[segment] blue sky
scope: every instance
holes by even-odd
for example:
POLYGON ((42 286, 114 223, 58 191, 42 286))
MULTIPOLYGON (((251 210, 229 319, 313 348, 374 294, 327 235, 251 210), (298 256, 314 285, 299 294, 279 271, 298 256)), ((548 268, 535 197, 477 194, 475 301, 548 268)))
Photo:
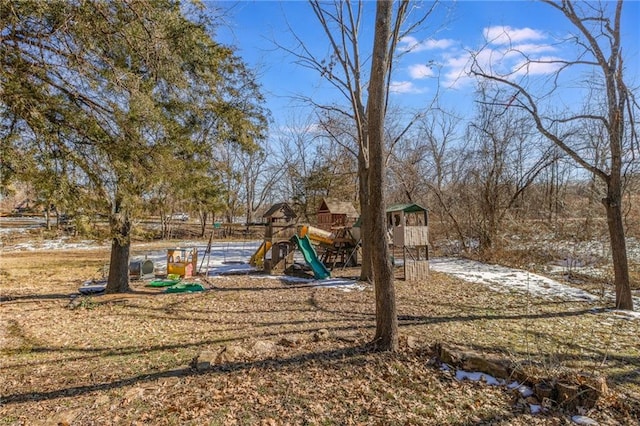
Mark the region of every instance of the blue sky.
MULTIPOLYGON (((438 88, 443 105, 469 115, 473 109, 473 82, 462 73, 469 60, 468 49, 476 50, 490 39, 480 60, 513 70, 523 58, 516 55, 504 55, 507 38, 522 51, 541 59, 563 58, 567 55, 565 48, 555 43, 557 37, 566 36, 571 28, 565 18, 553 8, 535 1, 522 0, 518 1, 472 1, 442 2, 438 10, 427 23, 426 28, 401 42, 398 51, 406 51, 395 64, 392 80, 392 103, 408 110, 420 109, 429 106, 438 88)), ((297 116, 308 116, 308 108, 292 98, 299 93, 325 102, 334 100, 344 103, 344 99, 334 92, 317 73, 294 63, 294 58, 277 48, 273 42, 293 48, 294 43, 289 27, 315 52, 328 53, 328 45, 320 30, 316 17, 306 1, 224 1, 206 4, 227 10, 226 24, 219 29, 218 40, 236 46, 239 54, 256 71, 274 119, 273 129, 283 126, 297 116)), ((639 52, 640 28, 640 1, 627 1, 624 6, 623 23, 627 76, 635 76, 635 83, 640 83, 640 56, 639 52)), ((362 51, 370 51, 370 37, 374 22, 375 1, 364 3, 366 15, 362 25, 362 51)), ((540 65, 530 70, 534 75, 544 79, 554 68, 540 65)))

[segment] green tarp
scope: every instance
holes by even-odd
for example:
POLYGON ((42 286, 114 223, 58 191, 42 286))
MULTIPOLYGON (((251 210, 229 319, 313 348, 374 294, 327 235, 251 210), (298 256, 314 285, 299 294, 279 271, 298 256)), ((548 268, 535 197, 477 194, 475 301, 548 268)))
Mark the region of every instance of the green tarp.
POLYGON ((180 283, 182 284, 177 284, 167 288, 164 293, 174 293, 191 292, 195 292, 204 291, 205 289, 201 284, 197 283, 180 283))
POLYGON ((157 280, 151 281, 148 285, 148 286, 155 287, 167 287, 172 286, 179 283, 181 281, 178 279, 163 279, 161 280, 157 280))

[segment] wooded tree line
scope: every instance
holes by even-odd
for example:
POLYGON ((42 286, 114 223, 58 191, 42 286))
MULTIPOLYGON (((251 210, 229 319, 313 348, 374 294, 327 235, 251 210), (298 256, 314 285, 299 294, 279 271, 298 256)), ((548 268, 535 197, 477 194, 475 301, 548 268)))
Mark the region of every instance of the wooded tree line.
MULTIPOLYGON (((362 39, 363 2, 308 2, 331 52, 314 53, 294 34, 297 46, 279 46, 292 55, 298 65, 312 69, 342 96, 342 100, 325 106, 301 94, 299 98, 316 111, 310 118, 291 117, 288 133, 266 139, 268 115, 255 77, 231 48, 214 42, 215 12, 168 0, 129 2, 21 2, 0 4, 2 108, 2 188, 6 191, 14 180, 30 183, 45 206, 64 212, 102 212, 109 218, 112 246, 108 290, 126 291, 131 229, 143 214, 160 214, 164 227, 175 210, 199 214, 203 234, 213 214, 228 221, 241 216, 249 224, 272 202, 289 200, 304 219, 312 220, 322 196, 354 201, 361 211, 364 226, 378 227, 383 203, 415 201, 427 206, 447 237, 458 240, 464 249, 492 250, 500 246, 500 233, 506 221, 540 219, 554 221, 568 212, 572 190, 580 186, 588 205, 584 212, 585 228, 590 214, 604 203, 615 271, 618 307, 632 309, 626 256, 624 215, 638 171, 637 103, 624 71, 620 30, 623 1, 589 7, 568 1, 546 2, 574 26, 576 46, 574 59, 552 59, 557 79, 539 80, 525 70, 539 62, 523 56, 517 84, 509 72, 500 74, 472 56, 468 75, 476 76, 474 117, 464 118, 440 105, 437 94, 422 110, 406 112, 390 102, 390 80, 399 40, 430 20, 438 2, 414 9, 408 0, 380 5, 373 38, 362 39), (590 77, 584 88, 584 104, 575 109, 558 110, 552 102, 559 88, 553 85, 573 67, 589 67, 590 77), (375 39, 379 50, 372 54, 375 39)), ((384 238, 363 240, 364 258, 361 278, 378 283, 388 261, 373 261, 371 253, 385 253, 370 246, 384 238)), ((393 337, 377 335, 387 347, 394 347, 393 337)), ((363 235, 375 235, 373 227, 363 235)))
MULTIPOLYGON (((506 48, 488 53, 492 61, 486 60, 491 40, 487 40, 487 46, 471 53, 467 75, 477 78, 476 115, 468 124, 462 140, 455 141, 456 131, 450 131, 452 123, 437 107, 437 95, 424 110, 406 117, 398 127, 385 115, 384 151, 378 153, 389 170, 394 170, 393 161, 404 157, 413 168, 414 173, 401 162, 395 165, 395 175, 408 200, 415 200, 410 190, 431 189, 437 200, 437 204, 464 243, 464 222, 482 249, 494 248, 501 224, 516 207, 521 206, 528 189, 550 169, 552 176, 547 205, 559 207, 559 166, 564 160, 585 170, 592 180, 591 190, 603 189, 600 200, 605 209, 616 287, 616 308, 633 309, 625 237, 623 197, 627 181, 637 175, 639 147, 636 114, 639 106, 624 63, 621 26, 624 2, 601 3, 543 0, 551 13, 558 13, 572 28, 571 35, 558 43, 570 51, 567 58, 532 58, 505 33, 498 36, 506 39, 506 48), (433 167, 426 172, 436 173, 435 179, 420 185, 421 149, 397 149, 406 140, 406 148, 424 147, 425 154, 431 148, 433 167), (424 138, 406 138, 424 117, 432 120, 431 131, 440 127, 441 134, 427 131, 424 138), (563 90, 578 85, 581 102, 575 105, 558 106, 564 95, 563 90), (501 57, 518 58, 516 67, 504 69, 500 66, 501 57), (456 217, 454 206, 465 206, 456 217)), ((339 1, 327 4, 311 0, 311 5, 330 49, 329 53, 315 52, 296 35, 297 45, 287 49, 301 65, 314 70, 343 96, 343 103, 320 104, 310 97, 305 100, 321 112, 327 136, 357 157, 358 194, 364 235, 375 234, 367 226, 375 225, 377 218, 368 215, 378 207, 370 199, 380 185, 394 184, 389 179, 380 181, 376 173, 369 131, 372 125, 370 104, 364 100, 364 86, 368 83, 368 97, 380 89, 373 84, 378 69, 373 67, 367 76, 362 46, 371 44, 361 38, 362 3, 339 1)), ((387 112, 393 59, 397 42, 432 17, 437 1, 412 10, 408 2, 399 2, 391 14, 385 35, 381 36, 376 25, 374 47, 383 38, 392 55, 385 65, 386 95, 378 100, 387 112)), ((374 275, 371 254, 384 248, 374 240, 363 242, 363 262, 361 279, 378 280, 374 275), (378 244, 374 251, 370 242, 378 244)), ((378 59, 374 50, 371 63, 378 59)), ((376 24, 380 24, 380 7, 376 24)))

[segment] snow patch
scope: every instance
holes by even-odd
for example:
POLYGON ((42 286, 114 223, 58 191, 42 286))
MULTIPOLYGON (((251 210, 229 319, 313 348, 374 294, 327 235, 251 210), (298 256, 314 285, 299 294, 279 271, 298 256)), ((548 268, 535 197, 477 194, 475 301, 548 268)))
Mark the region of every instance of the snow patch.
POLYGON ((456 258, 433 258, 430 262, 430 268, 436 271, 449 274, 470 282, 479 283, 485 285, 494 291, 506 293, 513 291, 530 294, 548 299, 559 298, 569 301, 585 301, 594 302, 600 299, 591 293, 562 284, 556 281, 530 272, 497 265, 486 264, 472 260, 456 258))
POLYGON ((489 385, 496 386, 503 385, 505 384, 504 380, 499 380, 492 376, 482 372, 469 372, 462 370, 456 370, 455 377, 458 381, 462 381, 466 380, 476 382, 483 382, 489 385))
POLYGON ((571 419, 573 423, 584 426, 595 426, 599 425, 599 423, 593 419, 590 418, 585 416, 580 415, 576 415, 571 417, 571 419))
POLYGON ((527 398, 533 395, 534 394, 533 390, 529 387, 518 382, 513 382, 508 385, 508 388, 512 390, 516 390, 520 393, 522 397, 527 398))

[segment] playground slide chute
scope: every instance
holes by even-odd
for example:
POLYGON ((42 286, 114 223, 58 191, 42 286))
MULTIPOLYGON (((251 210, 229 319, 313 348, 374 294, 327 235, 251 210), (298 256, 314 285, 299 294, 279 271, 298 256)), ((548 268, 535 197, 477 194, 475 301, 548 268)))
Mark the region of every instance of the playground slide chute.
POLYGON ((264 262, 264 258, 265 252, 269 250, 272 244, 271 242, 267 241, 262 243, 256 251, 251 257, 249 262, 251 266, 255 266, 262 267, 264 262))
POLYGON ((314 273, 314 277, 317 279, 324 279, 330 277, 330 272, 318 258, 314 249, 307 235, 302 238, 298 237, 299 236, 294 236, 296 244, 303 255, 307 264, 310 266, 314 273))
POLYGON ((308 225, 304 225, 300 227, 298 234, 300 238, 308 236, 311 241, 315 243, 321 243, 331 245, 333 245, 334 241, 334 235, 330 232, 308 225))

